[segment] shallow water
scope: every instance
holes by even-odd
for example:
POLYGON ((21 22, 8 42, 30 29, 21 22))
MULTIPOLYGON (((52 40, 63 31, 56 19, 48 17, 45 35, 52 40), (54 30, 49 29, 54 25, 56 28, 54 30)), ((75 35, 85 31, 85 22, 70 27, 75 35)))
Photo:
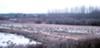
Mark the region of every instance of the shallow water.
POLYGON ((0 47, 5 47, 13 44, 16 45, 33 45, 42 44, 39 42, 35 42, 37 41, 32 40, 21 35, 12 34, 8 33, 1 33, 0 31, 0 47))

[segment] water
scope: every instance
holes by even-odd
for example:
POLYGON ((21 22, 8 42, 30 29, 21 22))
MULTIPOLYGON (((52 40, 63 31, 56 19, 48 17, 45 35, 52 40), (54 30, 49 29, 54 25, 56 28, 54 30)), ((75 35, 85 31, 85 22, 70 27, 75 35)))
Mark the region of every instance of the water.
POLYGON ((32 40, 21 35, 12 34, 8 33, 1 33, 0 31, 0 47, 6 47, 12 44, 17 45, 31 45, 34 44, 32 45, 42 44, 39 42, 35 42, 37 41, 32 40))

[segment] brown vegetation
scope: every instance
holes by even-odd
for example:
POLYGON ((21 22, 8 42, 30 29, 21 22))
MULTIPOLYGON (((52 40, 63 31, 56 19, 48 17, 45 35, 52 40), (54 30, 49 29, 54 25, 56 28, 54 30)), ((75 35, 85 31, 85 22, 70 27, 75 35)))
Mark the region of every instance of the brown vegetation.
MULTIPOLYGON (((16 28, 13 24, 14 27, 12 27, 8 29, 3 29, 5 28, 0 29, 1 32, 5 32, 14 33, 18 34, 23 35, 34 40, 39 41, 43 43, 41 46, 41 47, 38 46, 38 47, 35 47, 37 48, 40 47, 39 48, 99 48, 100 46, 99 47, 100 44, 100 35, 95 34, 96 32, 94 31, 97 31, 97 33, 100 28, 99 27, 95 27, 87 26, 86 27, 82 26, 69 26, 71 25, 67 26, 62 25, 62 26, 58 25, 45 25, 47 24, 43 25, 37 24, 38 25, 33 24, 35 25, 22 24, 24 25, 24 28, 19 26, 16 26, 16 28), (62 27, 63 26, 63 28, 63 29, 67 27, 68 28, 70 29, 68 30, 79 30, 77 29, 81 28, 80 30, 80 34, 79 32, 77 33, 73 32, 75 33, 68 32, 64 32, 59 29, 60 28, 62 27), (58 28, 59 30, 58 31, 54 31, 50 32, 50 31, 49 32, 45 32, 46 30, 45 31, 44 29, 44 33, 43 30, 42 28, 47 29, 45 28, 49 28, 49 30, 54 30, 56 30, 53 28, 58 28), (88 33, 85 32, 86 33, 81 33, 81 30, 82 32, 84 28, 84 31, 87 30, 89 30, 89 32, 87 31, 88 33), (42 32, 35 32, 34 28, 38 29, 36 31, 40 30, 42 32), (29 30, 32 29, 31 26, 32 28, 33 26, 33 30, 29 30), (20 29, 21 30, 18 29, 19 27, 20 29), (51 27, 53 29, 50 29, 51 27), (31 28, 26 28, 29 27, 31 28), (26 26, 28 27, 25 27, 26 26)), ((7 27, 10 27, 8 24, 7 27)), ((34 48, 33 46, 32 48, 34 48)))

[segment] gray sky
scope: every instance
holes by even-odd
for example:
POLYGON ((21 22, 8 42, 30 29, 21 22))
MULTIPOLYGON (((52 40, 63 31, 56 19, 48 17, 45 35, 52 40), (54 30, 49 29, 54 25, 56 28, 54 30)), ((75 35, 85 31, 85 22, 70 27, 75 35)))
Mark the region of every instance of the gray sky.
POLYGON ((100 5, 100 1, 98 0, 0 0, 0 13, 45 13, 49 11, 47 10, 55 10, 56 9, 63 10, 67 8, 70 8, 78 6, 84 6, 82 5, 87 6, 99 6, 100 5))

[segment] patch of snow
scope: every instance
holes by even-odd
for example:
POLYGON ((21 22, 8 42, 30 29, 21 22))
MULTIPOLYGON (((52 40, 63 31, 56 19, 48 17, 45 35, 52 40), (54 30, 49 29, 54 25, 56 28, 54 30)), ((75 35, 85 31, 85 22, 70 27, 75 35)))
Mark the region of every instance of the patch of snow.
POLYGON ((10 44, 21 45, 28 45, 28 44, 32 45, 33 43, 33 45, 42 44, 39 42, 37 42, 28 38, 23 37, 25 36, 13 34, 7 33, 0 33, 0 46, 5 47, 5 46, 9 46, 10 44))

